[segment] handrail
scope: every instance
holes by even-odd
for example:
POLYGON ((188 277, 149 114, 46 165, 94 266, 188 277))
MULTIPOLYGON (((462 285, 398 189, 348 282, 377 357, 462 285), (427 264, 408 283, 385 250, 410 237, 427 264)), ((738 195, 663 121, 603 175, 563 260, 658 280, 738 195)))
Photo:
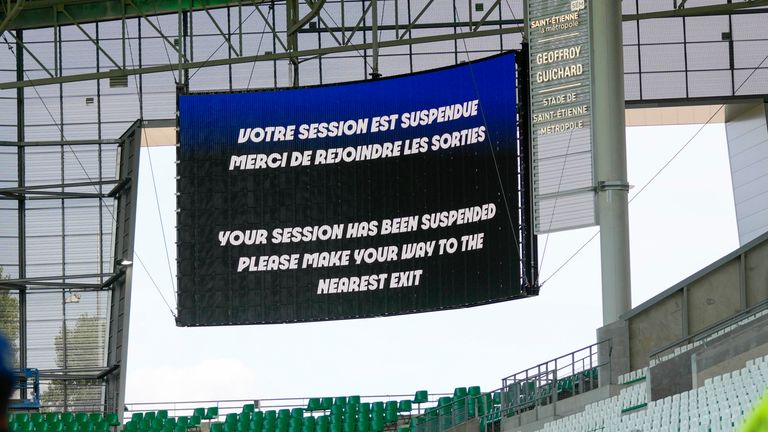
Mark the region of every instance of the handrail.
POLYGON ((649 358, 659 357, 663 353, 669 350, 677 347, 681 345, 695 342, 705 338, 730 325, 745 319, 749 316, 768 308, 768 298, 749 308, 745 309, 730 317, 714 323, 691 335, 683 337, 650 352, 649 358))
POLYGON ((599 369, 608 367, 607 375, 610 377, 611 340, 603 340, 514 374, 505 377, 500 388, 474 396, 468 395, 439 406, 429 414, 425 413, 415 417, 416 432, 442 432, 473 417, 480 419, 482 432, 484 425, 489 425, 505 415, 520 413, 542 404, 557 403, 559 394, 567 391, 559 388, 559 383, 568 381, 572 387, 570 391, 574 396, 598 388, 599 369), (607 344, 606 358, 604 362, 599 361, 599 349, 607 344), (595 375, 584 373, 594 371, 595 375), (522 391, 521 385, 525 385, 526 389, 522 391), (531 389, 527 388, 530 384, 534 384, 531 389))

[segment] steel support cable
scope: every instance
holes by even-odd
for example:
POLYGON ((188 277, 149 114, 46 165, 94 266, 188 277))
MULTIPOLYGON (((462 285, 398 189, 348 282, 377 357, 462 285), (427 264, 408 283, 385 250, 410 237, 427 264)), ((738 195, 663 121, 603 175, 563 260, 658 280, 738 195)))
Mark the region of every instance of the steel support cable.
MULTIPOLYGON (((162 30, 159 19, 157 7, 157 2, 152 2, 154 6, 155 14, 156 21, 158 29, 162 30)), ((173 62, 171 61, 167 45, 166 43, 162 43, 169 65, 173 65, 173 62)), ((178 81, 175 74, 172 70, 168 72, 170 72, 175 84, 178 85, 178 81)), ((176 49, 181 50, 181 40, 179 40, 179 45, 176 49)), ((132 66, 135 67, 134 63, 132 58, 132 66)), ((126 29, 126 35, 128 32, 127 27, 126 29)), ((138 42, 141 43, 141 41, 138 42)))
MULTIPOLYGON (((199 68, 196 69, 191 75, 188 80, 188 83, 195 76, 197 72, 204 68, 205 66, 212 58, 227 42, 226 40, 220 44, 208 57, 199 68)), ((250 18, 256 11, 258 6, 254 4, 254 9, 245 19, 241 21, 235 29, 234 32, 237 32, 245 22, 247 22, 250 18)))
MULTIPOLYGON (((54 126, 59 130, 64 142, 74 157, 89 182, 94 183, 77 154, 65 138, 62 127, 56 121, 45 101, 38 91, 36 86, 32 86, 34 92, 52 121, 54 126)), ((174 318, 175 320, 176 316, 172 308, 161 292, 158 285, 148 270, 146 266, 136 250, 134 250, 134 255, 141 266, 142 267, 174 318)), ((115 223, 117 223, 116 217, 110 207, 100 195, 98 198, 100 202, 108 212, 115 223)), ((4 39, 10 51, 15 54, 14 50, 5 37, 4 39)), ((98 187, 94 184, 93 186, 97 193, 99 193, 98 187)), ((23 71, 26 78, 29 79, 27 72, 23 71)))
MULTIPOLYGON (((161 229, 164 250, 166 258, 174 299, 178 306, 178 300, 176 292, 175 278, 173 274, 164 225, 157 190, 151 153, 148 148, 147 154, 150 167, 150 175, 152 182, 155 201, 158 217, 161 229)), ((143 96, 140 90, 137 75, 133 76, 140 110, 143 105, 143 96)), ((131 44, 129 43, 128 45, 131 63, 131 66, 135 68, 135 63, 131 44)), ((149 142, 146 129, 142 127, 142 134, 144 135, 145 141, 149 142)), ((129 30, 126 27, 126 34, 130 40, 129 30)), ((141 43, 140 39, 137 43, 141 43)))
MULTIPOLYGON (((267 27, 268 22, 266 19, 264 24, 256 51, 257 54, 260 53, 260 48, 261 48, 265 32, 267 27)), ((248 81, 245 89, 250 89, 251 82, 257 61, 254 61, 250 72, 248 81)), ((268 19, 272 12, 272 8, 270 8, 266 18, 268 19)), ((253 7, 258 7, 257 5, 253 7)))
MULTIPOLYGON (((368 61, 366 56, 359 50, 355 47, 355 52, 361 57, 366 65, 369 69, 373 69, 371 65, 368 61)), ((341 27, 336 21, 331 14, 323 9, 323 10, 329 18, 337 28, 341 28, 341 27)), ((351 42, 351 37, 350 35, 349 41, 351 42)), ((319 54, 317 57, 321 57, 319 54)))
MULTIPOLYGON (((681 147, 670 159, 666 161, 658 171, 628 200, 628 204, 638 197, 688 146, 701 132, 720 112, 726 106, 722 103, 718 108, 696 132, 681 147)), ((553 277, 584 249, 600 232, 600 229, 583 244, 550 275, 541 283, 542 286, 553 277)), ((739 91, 768 60, 767 54, 762 61, 756 66, 734 92, 735 96, 739 91)))
MULTIPOLYGON (((495 150, 490 140, 488 140, 489 148, 493 159, 494 167, 504 204, 509 225, 511 229, 512 235, 515 242, 515 249, 518 253, 518 257, 522 260, 523 254, 521 248, 521 243, 518 236, 518 228, 512 219, 511 207, 507 198, 506 190, 501 173, 499 168, 495 150)), ((464 50, 467 59, 469 71, 472 78, 472 83, 475 90, 475 95, 478 96, 479 92, 477 86, 477 80, 475 76, 467 45, 465 40, 463 40, 464 50)), ((531 282, 527 276, 526 271, 522 271, 521 275, 526 285, 532 287, 531 282)), ((483 108, 479 110, 484 125, 488 130, 488 125, 483 108)), ((454 12, 456 17, 459 17, 458 11, 454 4, 454 12)), ((463 34, 463 29, 459 31, 463 34)))
POLYGON ((547 228, 547 232, 545 236, 545 240, 539 264, 539 275, 543 266, 545 258, 552 225, 557 206, 563 178, 568 159, 570 147, 572 141, 573 129, 569 134, 568 140, 565 152, 565 156, 558 181, 558 183, 555 198, 550 216, 549 224, 547 228))

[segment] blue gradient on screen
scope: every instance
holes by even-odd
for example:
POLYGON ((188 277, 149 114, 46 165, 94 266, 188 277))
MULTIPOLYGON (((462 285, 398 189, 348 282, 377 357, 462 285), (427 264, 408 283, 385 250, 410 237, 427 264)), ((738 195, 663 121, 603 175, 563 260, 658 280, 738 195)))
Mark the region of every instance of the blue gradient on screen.
MULTIPOLYGON (((429 72, 378 80, 339 85, 270 91, 180 96, 181 157, 275 152, 361 145, 428 136, 486 125, 491 143, 515 145, 516 129, 515 60, 513 52, 472 63, 429 72), (479 99, 479 112, 477 116, 405 129, 332 138, 298 140, 285 142, 237 143, 240 128, 297 125, 296 136, 300 124, 350 120, 415 111, 470 101, 479 99)), ((482 152, 489 148, 486 144, 472 149, 482 152)))

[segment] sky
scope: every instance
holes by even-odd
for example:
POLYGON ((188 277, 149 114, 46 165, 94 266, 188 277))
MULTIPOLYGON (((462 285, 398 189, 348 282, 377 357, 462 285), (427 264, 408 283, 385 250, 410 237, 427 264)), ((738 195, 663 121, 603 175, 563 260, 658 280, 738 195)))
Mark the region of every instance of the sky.
MULTIPOLYGON (((485 392, 500 387, 502 378, 596 342, 595 330, 602 325, 599 240, 598 236, 560 270, 552 274, 597 231, 596 226, 539 237, 541 281, 545 282, 538 297, 465 309, 393 317, 285 325, 176 328, 172 314, 138 260, 142 262, 174 310, 175 270, 175 147, 142 148, 139 189, 129 343, 126 400, 130 408, 143 409, 138 403, 172 401, 262 400, 275 398, 350 395, 410 395, 423 388, 431 393, 452 392, 455 387, 480 385, 485 392), (169 271, 160 223, 162 217, 166 245, 172 265, 169 271)), ((738 247, 738 240, 724 126, 717 123, 706 127, 629 206, 633 306, 636 306, 738 247)), ((702 126, 679 126, 635 127, 627 129, 628 173, 632 198, 702 126)))

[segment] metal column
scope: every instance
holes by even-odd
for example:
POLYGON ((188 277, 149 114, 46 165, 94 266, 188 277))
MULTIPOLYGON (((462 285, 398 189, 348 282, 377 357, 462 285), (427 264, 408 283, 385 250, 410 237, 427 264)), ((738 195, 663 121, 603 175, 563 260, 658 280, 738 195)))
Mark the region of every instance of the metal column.
POLYGON ((625 130, 621 2, 613 1, 593 0, 591 4, 592 15, 593 121, 593 126, 596 174, 598 190, 597 197, 598 219, 600 226, 603 321, 605 325, 617 321, 620 315, 630 309, 631 302, 628 209, 628 191, 625 130))
POLYGON ((298 0, 287 0, 285 5, 286 9, 287 51, 291 55, 289 59, 289 85, 293 87, 299 87, 299 59, 295 54, 298 50, 298 31, 291 31, 295 26, 299 19, 298 14, 299 13, 298 0))
POLYGON ((371 78, 375 79, 381 77, 379 70, 379 63, 378 24, 378 13, 377 0, 371 0, 372 25, 371 29, 372 39, 372 71, 370 74, 371 78))

